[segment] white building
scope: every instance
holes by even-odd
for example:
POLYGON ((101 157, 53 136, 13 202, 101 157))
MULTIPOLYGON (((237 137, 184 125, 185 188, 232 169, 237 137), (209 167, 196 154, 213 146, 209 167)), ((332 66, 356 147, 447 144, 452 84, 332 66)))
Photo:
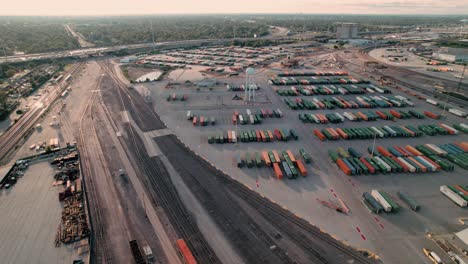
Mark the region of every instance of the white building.
POLYGON ((355 23, 347 23, 339 22, 341 23, 336 23, 336 38, 339 39, 348 39, 357 38, 358 34, 358 25, 355 23))
POLYGON ((456 48, 442 47, 437 51, 432 54, 433 59, 437 59, 449 62, 468 62, 468 49, 460 48, 456 48))

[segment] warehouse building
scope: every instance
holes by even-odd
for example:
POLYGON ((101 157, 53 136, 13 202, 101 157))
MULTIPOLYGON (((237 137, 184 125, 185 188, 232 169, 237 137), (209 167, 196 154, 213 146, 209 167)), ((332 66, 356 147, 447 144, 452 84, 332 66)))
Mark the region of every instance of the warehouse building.
POLYGON ((339 22, 341 23, 336 23, 336 38, 339 39, 350 39, 357 38, 358 36, 358 25, 355 23, 347 23, 339 22))
POLYGON ((468 62, 468 49, 460 48, 456 48, 442 47, 437 51, 432 54, 433 59, 437 59, 449 62, 468 62))

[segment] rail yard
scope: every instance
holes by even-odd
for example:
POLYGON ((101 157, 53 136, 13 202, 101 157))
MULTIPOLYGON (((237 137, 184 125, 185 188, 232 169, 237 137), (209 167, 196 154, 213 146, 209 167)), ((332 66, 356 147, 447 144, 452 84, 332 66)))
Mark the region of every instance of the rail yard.
POLYGON ((0 242, 0 251, 8 262, 27 263, 19 251, 32 251, 39 262, 46 258, 51 264, 78 260, 86 263, 427 263, 436 257, 449 264, 453 253, 466 261, 465 246, 446 237, 461 230, 458 218, 463 217, 467 205, 468 131, 464 100, 437 96, 432 88, 434 82, 442 82, 456 90, 457 82, 390 65, 385 71, 377 71, 365 62, 376 60, 369 55, 371 48, 349 48, 348 52, 328 47, 283 45, 255 48, 225 46, 217 44, 206 48, 176 48, 156 54, 139 54, 131 60, 104 57, 76 63, 65 73, 67 77, 58 83, 0 137, 0 155, 7 171, 1 183, 0 199, 4 199, 0 231, 5 237, 27 226, 22 232, 36 237, 26 241, 0 242), (122 71, 123 67, 165 72, 153 80, 130 82, 122 71), (28 222, 34 210, 40 210, 39 221, 46 223, 40 233, 36 224, 28 222), (31 200, 37 200, 37 209, 31 209, 31 200), (16 224, 14 217, 25 218, 16 224))

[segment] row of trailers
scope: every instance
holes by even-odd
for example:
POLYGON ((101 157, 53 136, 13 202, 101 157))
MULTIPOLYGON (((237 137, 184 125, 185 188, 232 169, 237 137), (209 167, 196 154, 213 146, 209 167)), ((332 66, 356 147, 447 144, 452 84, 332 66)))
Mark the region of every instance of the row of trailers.
MULTIPOLYGON (((155 260, 155 258, 150 247, 147 245, 142 247, 143 255, 136 239, 129 242, 133 258, 136 264, 142 264, 153 263, 155 260)), ((176 240, 176 245, 180 253, 185 264, 198 264, 195 258, 186 243, 183 239, 176 240)))
POLYGON ((350 175, 370 174, 381 173, 415 173, 436 172, 441 170, 450 171, 454 171, 454 166, 442 159, 440 154, 433 149, 445 148, 456 149, 457 153, 445 156, 450 160, 459 159, 465 152, 462 148, 454 144, 446 144, 440 147, 431 144, 413 146, 408 145, 404 147, 395 146, 385 148, 379 145, 375 150, 370 147, 368 149, 370 156, 366 157, 351 148, 346 151, 339 147, 337 152, 329 150, 329 156, 345 174, 350 175))
POLYGON ((338 140, 343 139, 347 140, 354 139, 391 138, 389 137, 420 137, 424 134, 429 136, 444 135, 455 135, 459 134, 459 131, 453 127, 445 124, 440 123, 438 124, 420 125, 417 127, 411 125, 389 126, 388 125, 379 127, 374 126, 368 127, 344 128, 334 128, 314 129, 313 134, 322 141, 327 140, 338 140))
MULTIPOLYGON (((260 167, 264 166, 273 168, 275 176, 279 179, 282 179, 284 175, 290 179, 297 178, 299 174, 304 177, 307 176, 307 171, 303 162, 294 155, 291 150, 287 150, 280 152, 275 151, 277 150, 271 150, 269 151, 264 151, 260 153, 259 152, 251 153, 247 152, 244 156, 239 155, 237 158, 237 166, 240 168, 247 166, 247 168, 260 167)), ((303 149, 299 149, 299 155, 301 156, 305 163, 310 163, 311 161, 310 155, 303 149)))
POLYGON ((283 141, 287 141, 291 139, 298 140, 299 138, 295 130, 291 129, 274 129, 273 131, 269 130, 261 130, 241 131, 237 132, 232 130, 214 135, 208 136, 208 143, 211 144, 216 143, 221 144, 226 143, 249 142, 266 142, 283 141))
MULTIPOLYGON (((365 192, 362 195, 361 200, 364 205, 367 209, 373 213, 378 214, 384 211, 385 213, 398 212, 401 207, 392 196, 388 193, 383 191, 377 190, 372 190, 371 193, 365 192)), ((417 211, 420 209, 420 205, 415 201, 415 199, 408 194, 404 192, 397 192, 398 197, 412 209, 412 210, 417 211)))
POLYGON ((283 98, 283 100, 289 108, 293 110, 304 109, 310 110, 323 109, 333 109, 337 108, 346 109, 371 108, 388 108, 399 107, 414 106, 414 104, 407 100, 403 100, 396 97, 390 96, 372 96, 368 97, 364 96, 358 96, 353 100, 332 96, 334 97, 328 98, 319 98, 313 96, 311 100, 304 98, 297 97, 293 99, 289 98, 283 98))

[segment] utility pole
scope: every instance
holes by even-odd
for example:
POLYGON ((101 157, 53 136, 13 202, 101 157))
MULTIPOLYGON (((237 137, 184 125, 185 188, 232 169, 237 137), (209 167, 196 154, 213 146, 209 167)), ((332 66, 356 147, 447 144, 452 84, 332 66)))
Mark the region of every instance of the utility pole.
POLYGON ((374 156, 374 152, 375 146, 376 141, 377 133, 374 132, 374 136, 372 149, 371 156, 372 158, 374 156))
POLYGON ((460 77, 460 80, 458 84, 456 92, 459 93, 460 91, 461 86, 463 81, 466 68, 467 64, 465 61, 462 73, 460 77))

